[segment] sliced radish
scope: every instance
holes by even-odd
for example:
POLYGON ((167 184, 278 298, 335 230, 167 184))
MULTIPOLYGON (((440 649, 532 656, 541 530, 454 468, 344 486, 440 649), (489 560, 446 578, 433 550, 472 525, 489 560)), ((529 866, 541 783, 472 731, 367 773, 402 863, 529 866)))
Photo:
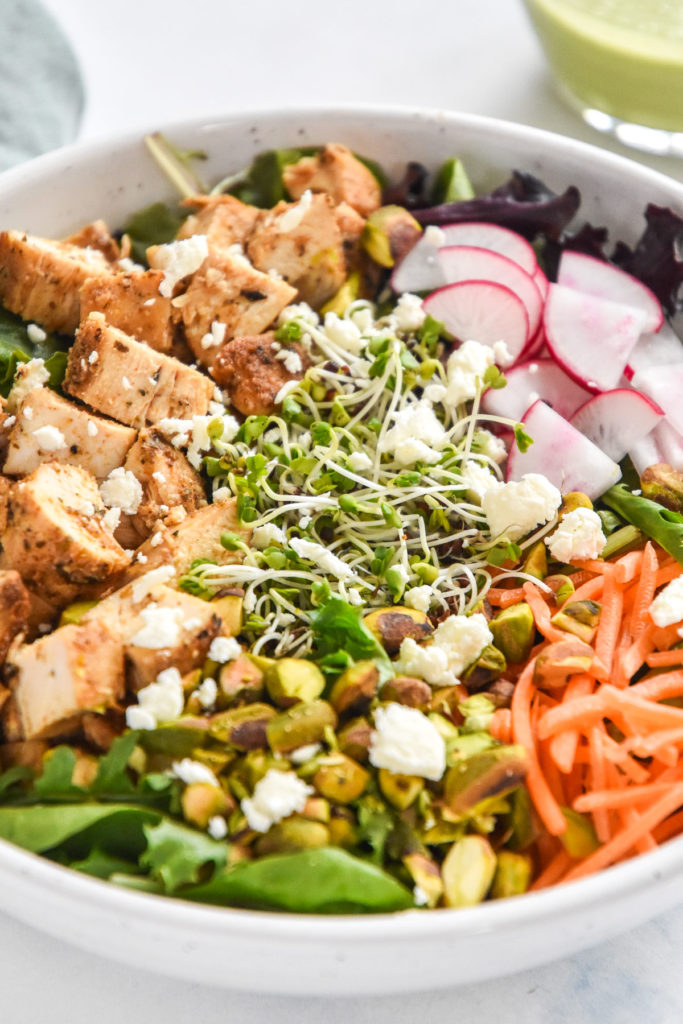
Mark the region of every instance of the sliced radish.
POLYGON ((533 280, 542 296, 544 300, 547 295, 549 284, 548 278, 540 266, 537 266, 532 276, 533 280))
POLYGON ((558 413, 541 401, 536 401, 523 417, 524 428, 534 442, 525 452, 521 452, 516 443, 511 448, 508 460, 507 480, 519 481, 526 473, 541 473, 562 492, 583 491, 592 501, 620 479, 621 473, 619 466, 558 413))
POLYGON ((663 318, 661 304, 648 287, 631 275, 613 265, 586 254, 567 250, 562 253, 559 265, 557 280, 559 284, 593 296, 641 310, 645 315, 644 331, 655 332, 662 326, 663 318))
POLYGON ((656 435, 656 430, 652 432, 636 444, 629 450, 628 454, 639 476, 650 466, 664 461, 663 455, 658 443, 656 435))
POLYGON ((513 291, 523 301, 529 320, 529 340, 535 335, 540 325, 543 303, 540 292, 529 274, 508 257, 476 247, 463 245, 441 247, 438 253, 438 260, 444 272, 447 284, 473 280, 482 280, 501 284, 513 291))
POLYGON ((583 389, 564 373, 553 359, 525 361, 506 371, 507 385, 503 388, 486 390, 482 400, 482 407, 485 412, 519 421, 530 406, 540 398, 567 419, 590 398, 590 393, 583 389))
POLYGON ((635 308, 616 303, 557 284, 550 284, 543 319, 547 343, 553 356, 568 374, 588 390, 595 392, 610 390, 618 385, 629 357, 643 329, 646 314, 635 308))
POLYGON ((635 389, 643 393, 655 401, 663 410, 670 425, 679 433, 683 433, 683 363, 647 367, 633 374, 632 384, 635 389))
POLYGON ((441 228, 433 230, 428 227, 418 241, 393 270, 391 278, 391 286, 396 295, 407 292, 418 293, 425 292, 442 287, 446 282, 444 274, 438 260, 438 251, 443 242, 441 228))
POLYGON ((630 380, 635 372, 656 365, 665 365, 683 362, 683 344, 669 323, 665 322, 657 333, 643 333, 630 354, 625 373, 630 380))
POLYGON ((541 322, 536 332, 528 342, 524 354, 525 360, 536 358, 540 358, 543 350, 546 346, 546 342, 545 333, 541 322))
POLYGON ((620 461, 628 451, 651 432, 664 416, 663 411, 650 399, 637 391, 620 388, 594 396, 578 409, 569 422, 616 462, 620 461))
POLYGON ((664 418, 649 435, 629 450, 629 455, 639 475, 643 473, 648 467, 660 463, 665 463, 679 471, 683 471, 683 437, 664 418))
POLYGON ((423 303, 424 310, 443 323, 448 331, 458 340, 463 341, 471 339, 492 347, 497 341, 504 341, 508 348, 511 363, 516 360, 526 345, 529 327, 527 312, 520 298, 508 288, 500 284, 475 280, 447 285, 428 296, 423 303))

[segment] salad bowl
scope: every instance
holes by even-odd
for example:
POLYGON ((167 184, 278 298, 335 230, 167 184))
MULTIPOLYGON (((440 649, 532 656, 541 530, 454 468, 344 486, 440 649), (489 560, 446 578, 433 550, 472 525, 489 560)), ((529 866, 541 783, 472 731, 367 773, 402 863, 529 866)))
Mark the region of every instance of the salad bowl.
MULTIPOLYGON (((471 908, 345 916, 301 915, 208 907, 119 888, 76 873, 0 841, 0 876, 4 911, 67 942, 111 958, 200 983, 250 991, 316 995, 380 994, 455 986, 518 971, 577 951, 637 924, 683 899, 683 840, 673 840, 661 848, 577 882, 471 908)), ((417 160, 433 169, 457 154, 479 192, 498 186, 515 169, 533 174, 559 193, 575 185, 582 195, 581 218, 609 228, 611 238, 632 245, 643 232, 643 211, 650 202, 683 213, 683 186, 648 169, 578 142, 522 126, 447 111, 363 108, 330 110, 293 110, 230 115, 208 123, 200 120, 162 127, 164 134, 184 150, 202 150, 208 155, 200 174, 212 182, 243 168, 265 149, 339 142, 379 163, 390 178, 399 178, 408 160, 417 160)), ((155 201, 174 199, 173 188, 150 157, 140 134, 60 150, 0 176, 0 226, 50 237, 66 236, 87 222, 104 217, 112 228, 122 225, 131 213, 155 201)))

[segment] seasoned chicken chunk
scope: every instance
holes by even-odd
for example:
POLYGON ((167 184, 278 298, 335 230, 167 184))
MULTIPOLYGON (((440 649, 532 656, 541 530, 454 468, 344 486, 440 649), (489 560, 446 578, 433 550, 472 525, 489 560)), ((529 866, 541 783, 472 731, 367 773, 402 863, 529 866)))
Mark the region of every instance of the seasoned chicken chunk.
POLYGON ((220 387, 226 391, 233 406, 244 415, 269 415, 277 409, 276 397, 283 385, 290 381, 302 379, 310 362, 303 347, 295 342, 285 346, 276 341, 272 332, 252 337, 238 337, 220 349, 211 373, 220 387))
POLYGON ((7 515, 11 482, 6 476, 0 474, 0 539, 2 534, 6 528, 7 524, 7 515))
POLYGON ((296 296, 296 291, 284 281, 257 270, 242 256, 218 250, 212 252, 203 267, 195 273, 185 293, 174 300, 174 305, 179 311, 187 341, 197 360, 204 366, 212 366, 221 343, 241 334, 259 334, 276 320, 278 315, 296 296))
POLYGON ((164 275, 159 270, 148 270, 143 273, 133 273, 119 274, 108 279, 93 279, 86 281, 81 290, 81 320, 85 319, 91 312, 99 312, 105 315, 107 323, 157 351, 167 353, 171 352, 174 341, 170 299, 159 294, 159 287, 164 275))
POLYGON ((299 299, 318 309, 339 289, 347 274, 340 228, 336 219, 334 202, 325 194, 312 195, 308 192, 295 204, 279 203, 270 211, 263 212, 248 242, 247 252, 255 267, 265 272, 276 271, 297 290, 299 299))
POLYGON ((124 694, 124 665, 122 644, 100 621, 79 625, 67 625, 40 639, 12 651, 7 667, 7 673, 11 681, 11 705, 17 732, 16 739, 31 740, 65 735, 75 730, 84 714, 115 704, 124 694))
POLYGON ((343 249, 348 270, 354 269, 357 265, 361 254, 361 238, 365 224, 365 220, 348 203, 342 202, 335 208, 335 217, 341 233, 343 249))
POLYGON ((214 389, 211 379, 176 359, 157 352, 108 324, 101 313, 91 313, 79 327, 74 344, 70 350, 64 386, 65 391, 94 409, 130 426, 139 427, 152 424, 164 418, 184 418, 206 414, 214 389))
POLYGON ((0 665, 5 659, 11 643, 18 634, 27 631, 30 608, 30 602, 28 593, 19 573, 14 570, 0 571, 0 665))
POLYGON ((340 144, 327 144, 316 156, 305 157, 286 167, 283 172, 283 181, 287 190, 293 199, 299 199, 306 189, 328 194, 335 203, 346 202, 365 218, 381 205, 381 189, 377 180, 367 167, 346 147, 340 144))
POLYGON ((134 515, 123 516, 115 536, 124 547, 137 547, 150 535, 158 521, 171 510, 181 508, 189 515, 206 504, 204 486, 200 476, 190 464, 184 454, 167 441, 157 430, 149 429, 140 432, 138 439, 128 452, 124 466, 125 470, 132 472, 142 486, 143 496, 134 515))
POLYGON ((209 250, 226 249, 233 245, 243 245, 251 232, 260 212, 258 208, 248 205, 229 195, 198 195, 184 201, 182 205, 195 208, 197 212, 190 215, 182 225, 177 236, 178 240, 188 238, 196 234, 206 234, 209 250))
POLYGON ((10 488, 6 528, 2 536, 2 552, 0 568, 19 570, 27 586, 36 591, 44 602, 64 605, 80 596, 87 596, 90 588, 125 568, 130 560, 103 523, 102 517, 105 510, 95 479, 79 467, 46 462, 10 488))
POLYGON ((9 432, 9 440, 4 472, 11 475, 24 475, 30 473, 41 463, 56 460, 62 463, 79 466, 101 481, 115 468, 122 465, 128 451, 136 438, 135 430, 91 413, 87 410, 63 398, 48 388, 40 386, 30 391, 18 406, 14 423, 9 432))
POLYGON ((211 642, 219 632, 222 622, 210 603, 161 583, 148 585, 146 576, 114 592, 84 615, 83 623, 96 622, 104 624, 123 646, 128 687, 137 690, 155 680, 160 671, 170 667, 176 667, 182 675, 202 665, 206 659, 211 642))
POLYGON ((86 225, 77 232, 63 240, 67 243, 79 247, 99 250, 110 263, 116 263, 123 254, 117 240, 112 236, 106 223, 99 219, 86 225))
POLYGON ((14 231, 0 232, 0 303, 26 320, 34 321, 50 331, 73 333, 78 325, 80 317, 80 289, 86 280, 93 277, 106 278, 112 274, 112 269, 106 258, 98 250, 44 239, 14 231))

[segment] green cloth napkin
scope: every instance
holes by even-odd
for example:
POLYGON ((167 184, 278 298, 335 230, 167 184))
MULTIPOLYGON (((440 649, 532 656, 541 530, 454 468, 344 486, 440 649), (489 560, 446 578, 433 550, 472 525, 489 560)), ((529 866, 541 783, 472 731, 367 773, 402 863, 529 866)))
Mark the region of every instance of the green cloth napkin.
POLYGON ((70 142, 77 134, 83 107, 84 94, 80 70, 69 44, 52 16, 35 0, 0 0, 0 170, 70 142))

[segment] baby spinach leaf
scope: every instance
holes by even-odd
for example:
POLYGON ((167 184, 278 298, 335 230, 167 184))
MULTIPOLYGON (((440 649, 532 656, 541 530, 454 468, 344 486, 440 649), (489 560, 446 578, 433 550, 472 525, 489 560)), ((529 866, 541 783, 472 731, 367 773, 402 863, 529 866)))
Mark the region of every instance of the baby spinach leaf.
POLYGON ((114 825, 119 834, 132 824, 153 823, 160 819, 159 813, 150 809, 122 804, 111 806, 89 803, 74 804, 43 804, 24 807, 0 807, 0 838, 37 853, 55 849, 63 843, 93 827, 107 822, 114 825))
POLYGON ((645 497, 633 494, 624 484, 616 484, 602 495, 601 501, 618 514, 627 522, 638 528, 647 536, 656 542, 683 565, 683 515, 672 511, 645 497))
POLYGON ((100 760, 97 775, 89 791, 94 795, 113 795, 120 796, 135 793, 135 787, 128 774, 128 761, 138 741, 139 731, 130 731, 115 739, 110 749, 100 760))
POLYGON ((73 784, 72 779, 77 760, 75 752, 70 747, 63 745, 55 748, 45 760, 42 774, 34 782, 33 791, 39 800, 57 800, 62 801, 70 798, 81 799, 84 795, 84 789, 73 784))
POLYGON ((123 874, 132 875, 139 874, 139 868, 137 864, 113 855, 98 847, 94 847, 84 859, 71 861, 68 866, 79 872, 103 879, 108 879, 114 874, 123 874))
POLYGON ((355 660, 370 659, 374 660, 380 671, 381 679, 393 677, 393 668, 385 650, 362 622, 360 610, 353 607, 341 598, 333 596, 312 614, 311 621, 317 654, 321 658, 344 651, 355 660))
POLYGON ((63 379, 66 368, 66 351, 72 342, 71 338, 63 335, 47 334, 43 341, 33 343, 29 338, 27 332, 27 324, 18 316, 0 306, 0 393, 3 397, 7 396, 11 388, 18 364, 34 358, 44 359, 50 376, 49 387, 58 388, 63 379))
POLYGON ((168 819, 164 819, 154 826, 145 826, 144 830, 148 846, 147 850, 140 859, 141 867, 149 869, 152 876, 158 878, 162 883, 166 892, 171 893, 184 884, 199 882, 202 868, 209 863, 221 868, 227 860, 227 846, 225 842, 218 841, 199 831, 168 819))
POLYGON ((176 207, 172 207, 162 202, 156 202, 132 215, 123 228, 124 233, 128 235, 131 241, 131 255, 137 261, 146 266, 146 251, 149 246, 168 243, 174 240, 179 229, 190 212, 176 207))
POLYGON ((269 150, 256 157, 248 169, 225 183, 227 187, 220 189, 228 192, 245 203, 263 208, 271 208, 281 201, 289 198, 286 192, 282 178, 282 174, 285 167, 317 152, 315 147, 269 150))
POLYGON ((207 903, 314 913, 369 912, 386 912, 402 910, 414 906, 413 896, 397 880, 377 867, 338 848, 328 847, 319 849, 265 857, 251 862, 244 862, 216 874, 208 883, 182 892, 183 898, 207 903))
POLYGON ((0 775, 0 796, 10 793, 22 783, 32 780, 35 776, 35 772, 27 766, 21 765, 13 765, 0 775))

